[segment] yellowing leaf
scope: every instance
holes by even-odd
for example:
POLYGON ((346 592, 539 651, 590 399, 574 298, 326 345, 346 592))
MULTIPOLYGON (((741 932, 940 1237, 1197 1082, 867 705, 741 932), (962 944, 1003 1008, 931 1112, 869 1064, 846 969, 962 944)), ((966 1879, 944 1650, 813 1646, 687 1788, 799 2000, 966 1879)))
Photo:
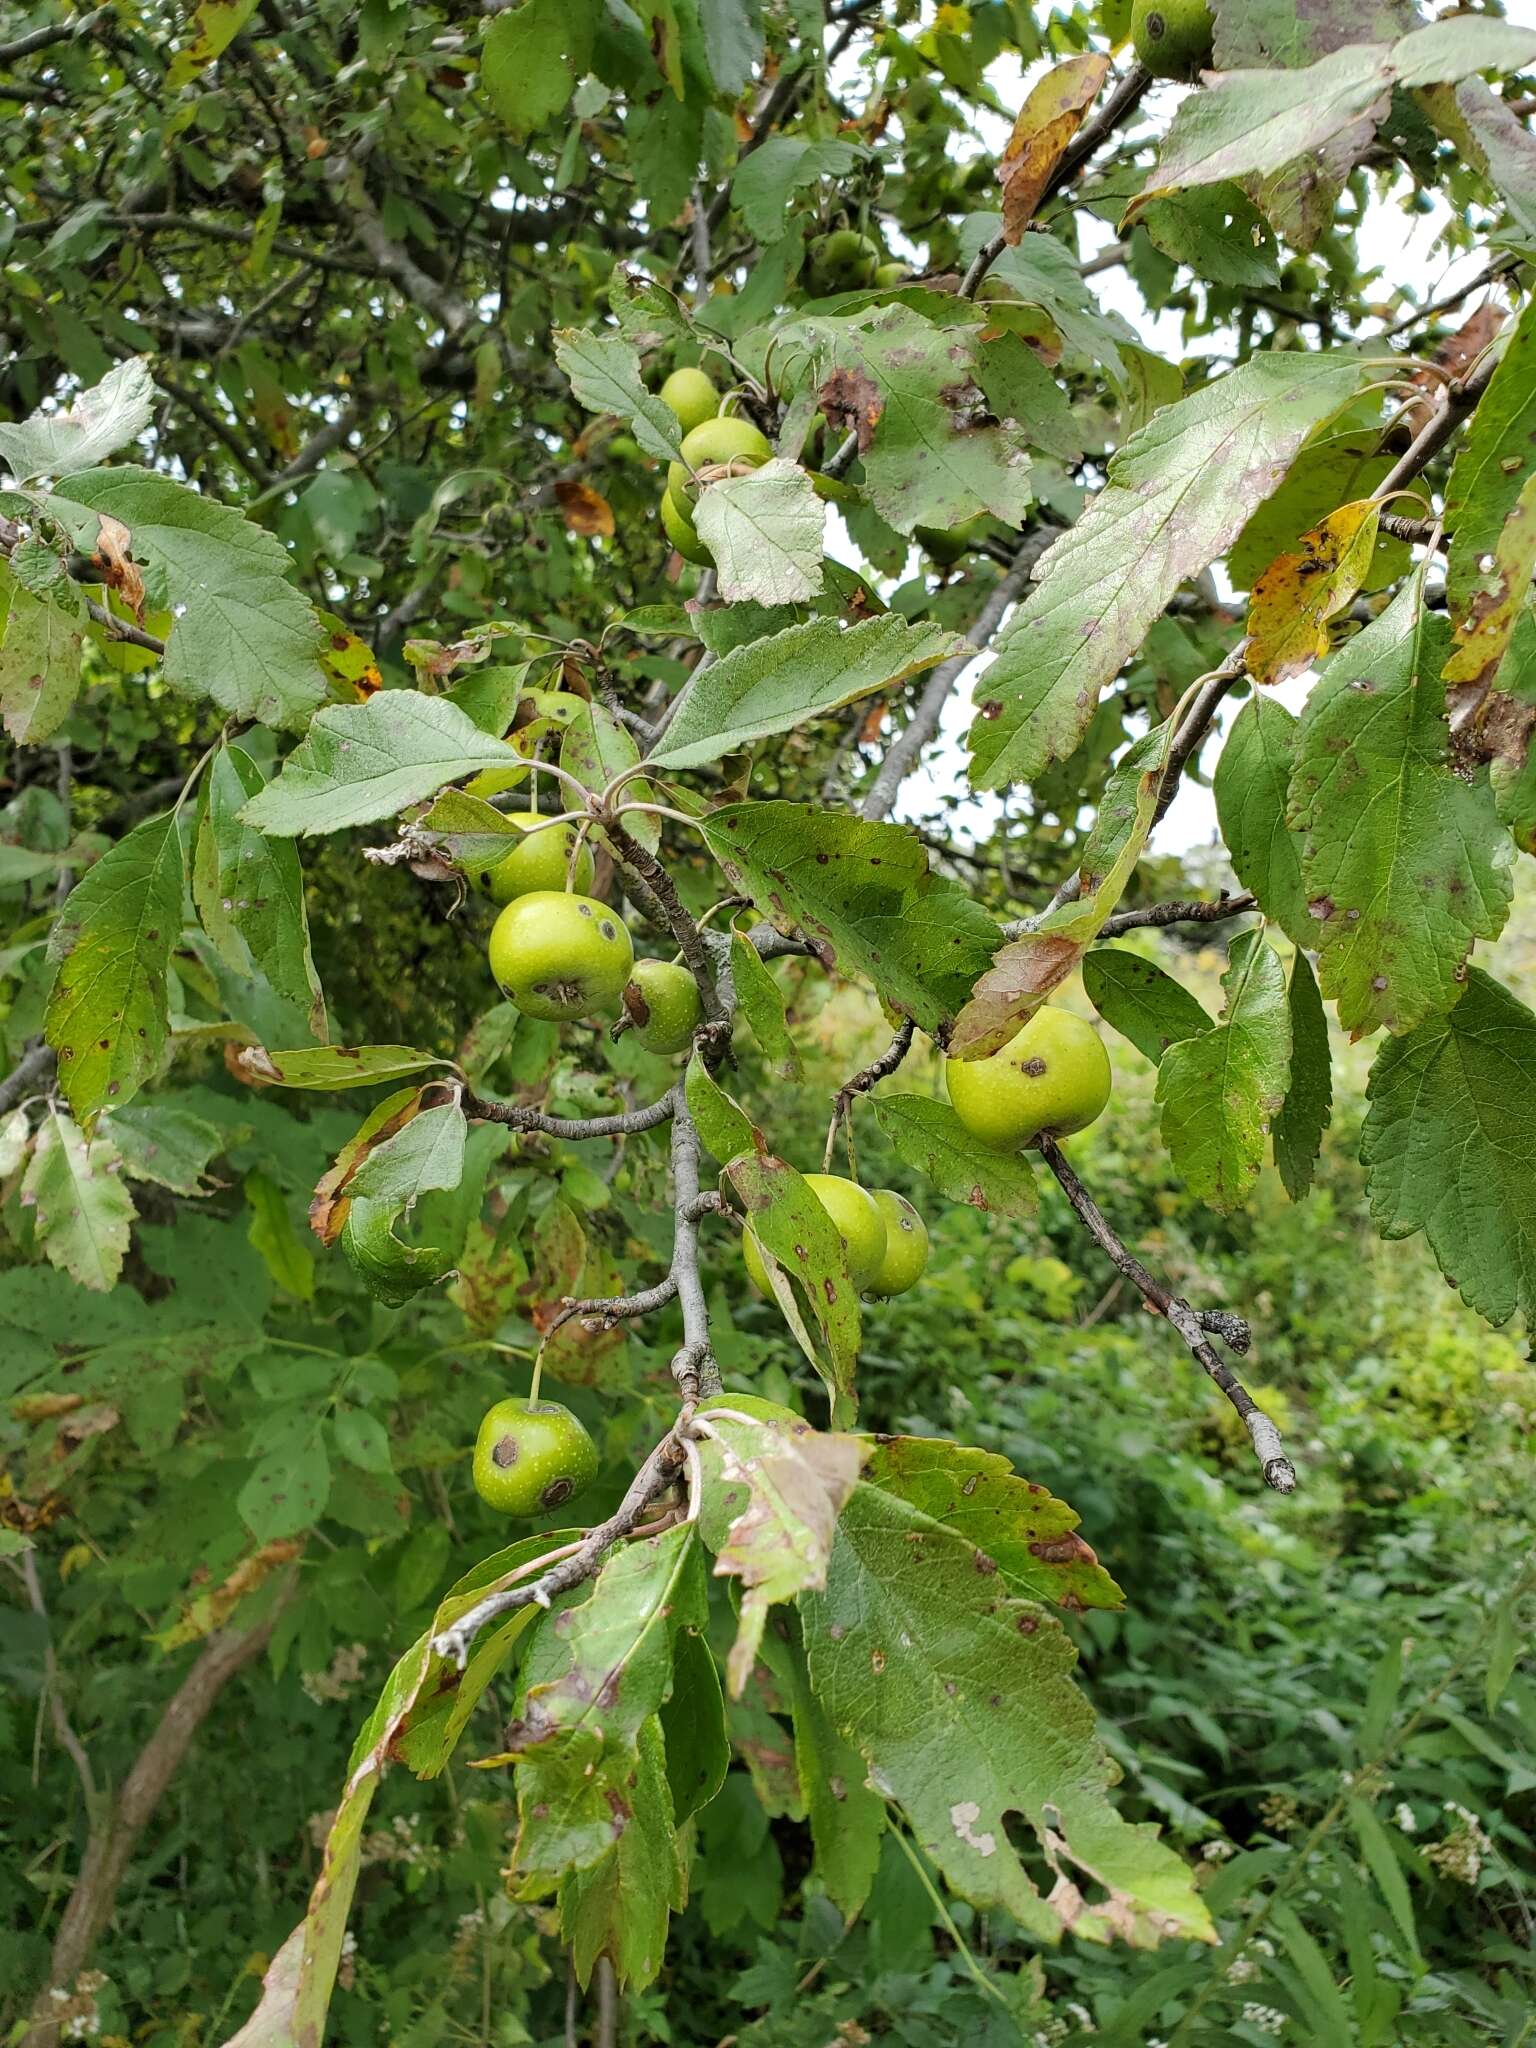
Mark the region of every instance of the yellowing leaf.
POLYGON ((1245 659, 1249 674, 1259 683, 1278 684, 1300 674, 1329 651, 1328 622, 1354 598, 1371 566, 1381 509, 1375 501, 1364 498, 1342 506, 1301 537, 1298 552, 1279 555, 1253 586, 1248 619, 1250 638, 1245 659))
POLYGON ((595 488, 578 480, 561 479, 554 484, 554 495, 568 529, 578 535, 612 537, 615 531, 615 520, 611 505, 595 488))
POLYGON ((1057 66, 1033 88, 1017 118, 1010 140, 998 165, 1005 236, 1010 245, 1018 242, 1040 203, 1050 179, 1104 81, 1110 65, 1107 56, 1092 53, 1076 56, 1057 66))
POLYGON ((1475 583, 1465 612, 1455 621, 1452 651, 1443 671, 1444 681, 1480 689, 1490 684, 1502 661, 1536 565, 1536 472, 1529 474, 1491 550, 1477 558, 1475 583))

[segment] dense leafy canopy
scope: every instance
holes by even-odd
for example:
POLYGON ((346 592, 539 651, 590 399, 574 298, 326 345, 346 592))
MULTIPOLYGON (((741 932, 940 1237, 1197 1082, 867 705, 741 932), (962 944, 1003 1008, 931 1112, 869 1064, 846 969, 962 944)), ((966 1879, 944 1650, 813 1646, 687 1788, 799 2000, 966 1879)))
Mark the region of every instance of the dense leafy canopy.
MULTIPOLYGON (((213 1945, 253 1959, 173 2036, 162 2009, 200 1970, 118 1996, 119 2037, 313 2047, 323 2038, 550 2040, 595 1977, 601 2041, 624 1991, 632 2039, 696 2039, 676 1956, 773 1925, 787 1884, 801 1920, 738 1979, 754 2042, 1062 2040, 1259 2041, 1285 2023, 1328 2042, 1524 2040, 1516 1933, 1474 1970, 1430 1972, 1406 1875, 1430 1875, 1377 1816, 1404 1669, 1394 1650, 1368 1679, 1351 1769, 1290 1879, 1258 1836, 1226 1873, 1185 1856, 1208 1817, 1096 1715, 1094 1651, 1160 1628, 1076 1530, 1115 1542, 1116 1481, 1015 1419, 1002 1456, 976 1401, 1136 1351, 1138 1321, 1234 1415, 1196 1409, 1249 1519, 1224 1556, 1254 1563, 1298 1483, 1279 1424, 1228 1363, 1296 1280, 1283 1263, 1223 1308, 1159 1226, 1177 1208, 1231 1246, 1261 1204, 1345 1202, 1360 1168, 1380 1238, 1408 1238, 1489 1324, 1536 1310, 1535 1016, 1515 992, 1522 861, 1536 844, 1536 378, 1534 32, 1484 12, 1430 21, 1408 0, 1186 7, 1216 64, 1184 88, 1153 79, 1125 41, 1139 8, 518 0, 481 9, 266 0, 1 10, 0 710, 11 755, 0 823, 0 1549, 17 1596, 0 1643, 85 1792, 88 1843, 27 1850, 44 1916, 0 1951, 0 2014, 32 2048, 101 2031, 92 1960, 136 1845, 198 1727, 239 1672, 269 1719, 298 1684, 330 1732, 372 1645, 397 1659, 338 1784, 260 1790, 312 1842, 213 1945), (985 1059, 1050 999, 1091 1010, 1156 1073, 1109 1218, 1048 1129, 1000 1151, 943 1100, 936 1054, 985 1059), (564 1389, 603 1455, 581 1522, 497 1548, 466 1478, 475 1411, 533 1377, 564 1389), (358 1946, 348 1914, 389 1865, 416 1872, 410 1824, 366 1825, 408 1773, 452 1788, 463 1917, 428 1992, 358 1946), (910 1297, 860 1300, 862 1247, 817 1186, 843 1150, 850 1178, 927 1201, 935 1263, 910 1297), (563 952, 485 967, 508 851, 544 848, 563 952), (74 1732, 148 1640, 159 1732, 109 1785, 74 1732), (592 947, 688 973, 698 999, 666 1054, 637 982, 600 991, 592 947), (1221 850, 1182 867, 1156 837, 1180 792, 1211 779, 1221 850), (1459 287, 1375 268, 1375 250, 1422 217, 1459 287), (680 368, 725 414, 706 453, 662 390, 680 368), (970 1267, 1049 1309, 975 1323, 970 1267), (1152 934, 1209 926, 1226 959, 1216 977, 1152 934), (1076 1307, 1067 1231, 1110 1289, 1076 1307), (1326 1955, 1302 1909, 1344 1932, 1326 1955)), ((1489 1723, 1513 1679, 1521 1580, 1480 1637, 1489 1723)), ((1104 1466, 1161 1468, 1189 1451, 1106 1423, 1104 1466)), ((1148 1697, 1137 1722, 1183 1713, 1225 1764, 1220 1707, 1148 1697)), ((1443 1712, 1472 1755, 1510 1759, 1456 1692, 1443 1712)))

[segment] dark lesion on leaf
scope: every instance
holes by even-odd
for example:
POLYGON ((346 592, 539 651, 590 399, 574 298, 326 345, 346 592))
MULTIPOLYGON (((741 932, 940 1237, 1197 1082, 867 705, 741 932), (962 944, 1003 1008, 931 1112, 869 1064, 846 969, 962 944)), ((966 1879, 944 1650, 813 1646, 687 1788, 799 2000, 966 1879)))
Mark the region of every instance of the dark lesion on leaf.
POLYGON ((860 453, 867 452, 884 409, 883 397, 873 380, 861 371, 840 369, 832 372, 819 389, 822 412, 832 428, 855 432, 860 453))

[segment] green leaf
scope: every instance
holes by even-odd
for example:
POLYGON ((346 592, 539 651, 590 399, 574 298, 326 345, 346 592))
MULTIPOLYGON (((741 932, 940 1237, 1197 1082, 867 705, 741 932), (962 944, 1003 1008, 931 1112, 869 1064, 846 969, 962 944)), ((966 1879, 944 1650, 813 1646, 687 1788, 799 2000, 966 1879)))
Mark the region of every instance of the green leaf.
POLYGON ((260 1256, 277 1287, 301 1300, 312 1301, 315 1293, 315 1258, 294 1227, 282 1189, 263 1172, 248 1173, 243 1189, 251 1217, 247 1232, 248 1240, 260 1256))
POLYGON ((268 1432, 268 1446, 239 1492, 236 1503, 241 1519, 259 1544, 301 1534, 314 1526, 323 1515, 331 1486, 331 1469, 321 1433, 312 1416, 280 1417, 279 1426, 268 1432))
POLYGON ((702 1597, 693 1524, 682 1524, 613 1552, 585 1596, 542 1623, 525 1658, 525 1683, 501 1761, 516 1759, 519 1823, 511 1865, 519 1895, 533 1898, 552 1890, 567 1874, 599 1863, 628 1826, 626 1784, 636 1764, 641 1730, 669 1696, 672 1674, 671 1638, 678 1627, 698 1619, 702 1597))
POLYGON ((361 1047, 323 1046, 270 1053, 260 1046, 242 1048, 236 1060, 244 1077, 253 1082, 309 1090, 341 1090, 399 1079, 446 1062, 437 1056, 411 1047, 386 1045, 361 1047))
POLYGON ((367 1410, 347 1405, 337 1408, 333 1423, 336 1448, 344 1459, 366 1471, 389 1475, 394 1469, 388 1434, 379 1418, 367 1410))
POLYGON ((914 1095, 897 1094, 873 1096, 870 1102, 879 1125, 904 1163, 925 1175, 945 1197, 987 1212, 1023 1219, 1034 1215, 1038 1201, 1031 1165, 1022 1154, 1006 1154, 983 1145, 961 1122, 949 1103, 914 1095))
POLYGON ((869 308, 847 319, 804 319, 789 330, 788 344, 808 343, 814 352, 823 413, 837 428, 858 434, 864 491, 878 513, 899 532, 910 535, 919 523, 948 528, 986 511, 1017 528, 1030 504, 1030 468, 1025 431, 1017 422, 998 420, 985 393, 983 344, 964 328, 936 326, 900 302, 869 308))
POLYGON ((568 378, 577 401, 593 412, 616 414, 629 423, 642 450, 653 457, 665 461, 680 459, 681 433, 676 415, 642 383, 637 351, 618 335, 558 329, 554 338, 556 360, 568 378))
POLYGON ((1260 928, 1233 939, 1223 986, 1226 999, 1221 1023, 1195 1038, 1183 1040, 1169 1049, 1160 1064, 1156 1094, 1162 1108, 1162 1135, 1174 1165, 1191 1193, 1224 1214, 1245 1203, 1259 1175, 1271 1126, 1286 1096, 1290 1067, 1290 1028, 1282 964, 1260 928))
POLYGON ((673 1640, 673 1688, 660 1716, 665 1741, 667 1772, 678 1827, 715 1799, 732 1761, 718 1666, 707 1639, 698 1625, 680 1627, 673 1640))
POLYGON ((36 597, 11 579, 0 564, 0 594, 7 597, 3 639, 0 643, 0 713, 7 735, 18 744, 38 744, 52 736, 69 716, 80 688, 85 616, 82 596, 70 584, 60 585, 48 597, 36 597))
POLYGON ((87 1127, 104 1106, 124 1107, 158 1068, 167 1043, 168 972, 172 954, 181 937, 184 887, 183 850, 174 813, 145 821, 84 874, 68 897, 49 945, 59 963, 45 1015, 44 1036, 58 1054, 60 1081, 75 1116, 87 1127))
POLYGON ((1518 1596, 1510 1594, 1501 1601, 1496 1611, 1490 1642, 1489 1657, 1484 1686, 1485 1709, 1490 1717, 1494 1714, 1513 1674, 1521 1649, 1521 1634, 1518 1596))
POLYGON ((1372 1067, 1361 1147, 1373 1217, 1382 1235, 1392 1240, 1423 1230, 1441 1270, 1467 1303, 1497 1325, 1517 1312, 1536 1313, 1536 1186, 1529 1169, 1536 1132, 1536 1016, 1497 982, 1472 968, 1460 1001, 1444 1016, 1426 1018, 1414 1031, 1382 1044, 1372 1067))
POLYGON ((1141 215, 1141 222, 1155 246, 1172 260, 1190 267, 1198 277, 1235 289, 1262 290, 1275 288, 1279 282, 1276 239, 1262 215, 1237 185, 1224 184, 1153 202, 1141 215))
POLYGON ((751 897, 762 914, 795 920, 828 969, 869 979, 886 1002, 933 1035, 953 1016, 998 943, 997 926, 960 888, 931 873, 921 842, 907 828, 840 815, 810 804, 768 802, 725 805, 700 820, 700 829, 732 886, 751 897))
MULTIPOLYGON (((583 704, 566 727, 560 745, 559 766, 594 793, 601 792, 614 779, 639 763, 639 748, 633 735, 606 707, 598 703, 583 704)), ((653 816, 634 814, 622 821, 632 837, 653 853, 660 845, 660 821, 653 816)), ((621 797, 628 803, 655 802, 655 793, 648 781, 637 779, 626 784, 621 797)))
POLYGON ((1348 2007, 1336 1983, 1328 1959, 1288 1904, 1282 1900, 1272 1903, 1270 1917, 1296 1969, 1307 2002, 1315 2039, 1348 2042, 1354 2032, 1348 2007))
POLYGON ((699 536, 716 561, 719 594, 725 602, 755 601, 766 605, 803 602, 817 595, 822 587, 824 508, 806 472, 794 462, 776 458, 747 475, 724 478, 701 489, 693 517, 699 536))
POLYGON ((828 177, 844 180, 862 153, 847 141, 815 140, 805 136, 771 135, 736 167, 731 186, 732 204, 750 234, 764 247, 773 244, 783 234, 789 201, 795 192, 828 177))
POLYGON ((1224 552, 1256 505, 1279 485, 1291 457, 1312 427, 1348 400, 1365 375, 1359 363, 1340 355, 1265 354, 1154 415, 1110 460, 1105 487, 1072 528, 1053 544, 1036 567, 1037 586, 1010 624, 975 688, 976 719, 971 728, 972 782, 981 789, 1032 779, 1054 760, 1070 755, 1086 731, 1102 689, 1121 670, 1185 578, 1197 575, 1224 552))
POLYGON ((430 796, 445 784, 483 768, 521 765, 521 755, 475 725, 456 705, 412 691, 383 690, 359 705, 327 707, 315 716, 303 741, 287 758, 278 776, 242 807, 242 820, 264 833, 279 837, 332 832, 394 815, 408 805, 430 796))
POLYGON ((861 1339, 861 1312, 842 1237, 816 1195, 795 1168, 759 1149, 729 1161, 725 1172, 741 1201, 782 1309, 794 1335, 826 1386, 835 1423, 854 1407, 853 1377, 861 1339), (810 1338, 798 1310, 790 1280, 799 1284, 822 1342, 818 1345, 810 1338))
MULTIPOLYGON (((798 1080, 802 1074, 799 1049, 787 1026, 783 993, 768 966, 744 933, 731 933, 731 973, 738 1008, 762 1051, 768 1071, 779 1079, 798 1080)), ((733 1151, 748 1149, 750 1141, 737 1145, 733 1151)))
POLYGON ((737 647, 690 679, 680 694, 663 740, 650 758, 659 766, 674 769, 702 765, 767 736, 786 731, 869 694, 888 691, 965 649, 965 641, 928 621, 913 627, 892 612, 844 629, 832 618, 816 618, 737 647))
POLYGON ((1156 1066, 1171 1046, 1212 1029, 1212 1019, 1191 992, 1152 961, 1122 948, 1102 947, 1089 951, 1082 963, 1083 984, 1091 1002, 1107 1022, 1156 1066))
POLYGON ((52 1264, 63 1269, 83 1287, 104 1292, 116 1284, 128 1248, 135 1207, 122 1178, 120 1157, 110 1140, 100 1135, 90 1144, 76 1122, 62 1110, 50 1109, 39 1126, 21 1189, 21 1204, 32 1209, 38 1243, 52 1264))
POLYGON ((764 33, 761 0, 700 0, 699 11, 708 69, 717 88, 731 97, 739 93, 754 76, 764 50, 764 33))
POLYGON ((165 75, 165 90, 173 93, 196 80, 228 47, 256 10, 257 0, 200 0, 193 13, 193 32, 172 57, 165 75))
POLYGON ((887 1816, 884 1799, 869 1785, 863 1756, 838 1732, 811 1686, 796 1615, 788 1622, 789 1636, 774 1663, 775 1675, 787 1668, 794 1729, 797 1776, 812 1835, 815 1872, 835 1905, 849 1920, 863 1909, 875 1881, 887 1816))
POLYGON ((687 1900, 687 1866, 676 1838, 664 1741, 659 1718, 653 1715, 642 1725, 637 1738, 635 1763, 625 1783, 626 1816, 621 1834, 606 1855, 591 1867, 571 1871, 559 1886, 560 1930, 568 1945, 578 1982, 586 1985, 600 1955, 611 1959, 617 1984, 642 1989, 658 1976, 664 1958, 670 1911, 681 1911, 687 1900))
POLYGON ((1410 1893, 1391 1841, 1374 1810, 1363 1798, 1349 1801, 1348 1814, 1365 1862, 1403 1937, 1409 1958, 1420 1972, 1424 1968, 1410 1893))
POLYGON ((1513 850, 1484 777, 1468 783, 1448 765, 1444 686, 1445 622, 1422 608, 1422 578, 1415 578, 1390 606, 1330 660, 1303 713, 1291 788, 1290 823, 1305 836, 1302 871, 1323 993, 1337 1002, 1340 1022, 1356 1036, 1383 1026, 1400 1033, 1457 1002, 1473 941, 1498 935, 1511 903, 1513 850))
POLYGON ((1301 871, 1302 839, 1287 824, 1287 799, 1297 749, 1298 720, 1274 698, 1257 692, 1239 714, 1225 742, 1212 783, 1221 833, 1238 878, 1253 894, 1265 915, 1275 921, 1298 948, 1316 944, 1316 927, 1308 912, 1301 871))
POLYGON ((92 468, 146 430, 153 415, 155 390, 146 359, 138 356, 115 365, 97 385, 79 394, 68 407, 32 414, 21 424, 0 424, 0 464, 18 482, 92 468))
POLYGON ((695 1052, 690 1058, 685 1077, 685 1094, 687 1106, 707 1150, 722 1164, 754 1148, 761 1135, 746 1114, 728 1093, 720 1088, 695 1052))
POLYGON ((824 1584, 836 1521, 873 1446, 855 1437, 821 1432, 802 1422, 747 1422, 705 1409, 701 1418, 709 1433, 701 1452, 706 1485, 700 1519, 704 1540, 717 1555, 716 1575, 735 1578, 741 1590, 738 1633, 726 1663, 729 1696, 740 1699, 758 1656, 769 1607, 824 1584))
POLYGON ((523 141, 563 112, 580 77, 590 68, 598 10, 591 0, 524 0, 522 5, 496 13, 486 31, 480 58, 480 80, 494 110, 515 141, 523 141))
POLYGON ((205 932, 228 964, 242 976, 257 971, 278 995, 307 1013, 315 1038, 327 1036, 324 1000, 311 952, 302 867, 293 846, 270 838, 241 821, 241 808, 264 788, 263 777, 250 757, 236 745, 225 745, 215 755, 208 775, 206 808, 199 831, 193 870, 193 894, 205 932))
POLYGON ((1123 1595, 1085 1540, 1076 1534, 1080 1518, 1074 1510, 1042 1487, 1016 1474, 1006 1457, 941 1439, 896 1436, 880 1439, 867 1466, 863 1483, 883 1490, 973 1545, 973 1567, 985 1576, 997 1572, 1010 1594, 1074 1610, 1122 1607, 1123 1595))
MULTIPOLYGON (((1333 509, 1369 496, 1389 473, 1394 457, 1382 451, 1381 394, 1367 391, 1308 435, 1277 489, 1251 514, 1226 557, 1227 572, 1236 587, 1248 590, 1278 555, 1296 551, 1302 535, 1318 525, 1333 509)), ((1378 532, 1375 556, 1365 587, 1375 590, 1397 579, 1409 566, 1407 544, 1378 532)))
POLYGON ((894 1494, 866 1482, 858 1487, 839 1521, 824 1592, 803 1595, 802 1617, 812 1685, 835 1726, 860 1750, 876 1780, 906 1812, 921 1847, 955 1891, 980 1909, 1003 1906, 1033 1939, 1055 1942, 1066 1927, 1087 1939, 1124 1938, 1144 1947, 1177 1935, 1210 1941, 1214 1932, 1188 1871, 1147 1827, 1127 1826, 1107 1802, 1109 1767, 1095 1740, 1093 1707, 1070 1681, 1076 1654, 1057 1621, 1029 1602, 1000 1593, 996 1575, 977 1570, 974 1543, 894 1494), (1012 1842, 1016 1824, 1032 1830, 1058 1883, 1042 1898, 1012 1842), (1092 1906, 1069 1877, 1075 1867, 1103 1902, 1092 1906))
POLYGON ((347 1198, 363 1198, 386 1203, 397 1210, 409 1205, 427 1191, 456 1189, 464 1172, 466 1125, 461 1106, 456 1101, 424 1110, 408 1120, 398 1132, 372 1148, 345 1186, 347 1198))
POLYGON ((1128 222, 1151 200, 1171 190, 1281 171, 1299 157, 1312 156, 1347 137, 1365 147, 1376 123, 1388 113, 1392 88, 1450 83, 1482 70, 1519 71, 1536 56, 1536 35, 1485 17, 1465 16, 1419 28, 1392 45, 1351 44, 1302 69, 1238 71, 1181 101, 1146 189, 1127 214, 1128 222))
POLYGON ((152 1182, 188 1197, 207 1193, 203 1177, 210 1161, 228 1146, 228 1134, 195 1113, 172 1102, 157 1102, 108 1112, 98 1128, 120 1154, 124 1173, 134 1179, 152 1182))
POLYGON ((148 600, 157 609, 175 608, 162 670, 168 682, 195 698, 209 697, 232 716, 277 727, 300 726, 326 695, 325 681, 318 663, 323 634, 312 608, 290 581, 291 559, 276 537, 226 506, 149 470, 123 465, 65 478, 44 504, 93 553, 101 518, 114 518, 128 529, 134 560, 143 566, 148 600))
POLYGON ((1332 1109, 1331 1062, 1326 1015, 1307 954, 1298 950, 1293 959, 1288 990, 1288 1006, 1291 1034, 1291 1070, 1285 1102, 1273 1126, 1273 1157, 1290 1200, 1299 1202, 1309 1190, 1332 1109))

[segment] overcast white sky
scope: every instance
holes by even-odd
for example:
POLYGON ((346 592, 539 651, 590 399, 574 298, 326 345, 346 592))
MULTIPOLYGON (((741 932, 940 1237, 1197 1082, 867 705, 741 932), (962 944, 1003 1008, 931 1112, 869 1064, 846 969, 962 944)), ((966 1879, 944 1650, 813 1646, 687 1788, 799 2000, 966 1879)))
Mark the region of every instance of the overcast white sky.
MULTIPOLYGON (((1434 247, 1441 216, 1406 216, 1395 203, 1372 204, 1360 232, 1362 268, 1380 268, 1383 297, 1398 285, 1413 285, 1421 301, 1443 294, 1478 273, 1486 259, 1477 255, 1450 266, 1434 247)), ((933 813, 936 797, 965 789, 965 734, 971 719, 971 676, 952 695, 938 738, 922 768, 906 782, 895 815, 909 819, 933 813)), ((1178 312, 1149 315, 1123 269, 1110 269, 1094 280, 1101 304, 1122 313, 1147 346, 1174 361, 1212 347, 1205 337, 1186 350, 1178 312)), ((1159 828, 1155 848, 1166 853, 1191 852, 1209 844, 1217 837, 1214 805, 1209 789, 1187 778, 1159 828)), ((1003 103, 1016 106, 1045 65, 1008 74, 1001 60, 988 74, 1003 103)), ((954 815, 954 830, 985 832, 996 813, 996 798, 970 798, 954 815)), ((982 113, 977 122, 987 148, 998 152, 1006 142, 1009 123, 982 113)), ((1111 227, 1083 214, 1083 248, 1089 254, 1114 238, 1111 227)), ((1162 127, 1184 88, 1166 86, 1147 102, 1162 127)), ((1536 0, 1507 0, 1506 17, 1519 25, 1536 26, 1536 0)), ((1305 700, 1311 679, 1303 676, 1276 693, 1294 710, 1305 700)), ((830 552, 857 559, 834 517, 827 534, 830 552)), ((1217 746, 1206 746, 1206 769, 1215 762, 1217 746)))

